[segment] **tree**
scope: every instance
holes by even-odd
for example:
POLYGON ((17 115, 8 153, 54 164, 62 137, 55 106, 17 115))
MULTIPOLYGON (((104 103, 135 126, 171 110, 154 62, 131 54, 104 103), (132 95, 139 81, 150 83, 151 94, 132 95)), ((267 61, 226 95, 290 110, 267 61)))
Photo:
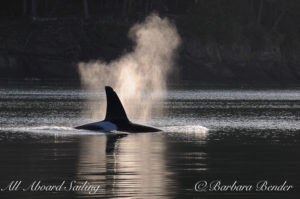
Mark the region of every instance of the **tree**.
POLYGON ((37 15, 37 0, 32 0, 32 6, 31 13, 32 17, 36 17, 37 15))
POLYGON ((261 24, 262 12, 263 10, 264 0, 260 0, 260 4, 257 18, 257 24, 261 24))
POLYGON ((84 8, 84 18, 87 19, 89 18, 89 14, 88 1, 87 0, 83 0, 84 8))
POLYGON ((26 16, 27 14, 27 6, 28 8, 27 0, 23 0, 23 16, 26 16))

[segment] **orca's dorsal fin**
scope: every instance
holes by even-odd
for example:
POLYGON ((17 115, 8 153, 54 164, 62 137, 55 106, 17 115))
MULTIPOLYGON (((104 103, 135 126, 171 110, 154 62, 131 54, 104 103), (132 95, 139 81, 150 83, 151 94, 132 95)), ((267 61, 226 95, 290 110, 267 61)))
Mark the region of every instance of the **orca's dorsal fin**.
POLYGON ((111 121, 122 120, 129 121, 127 117, 126 113, 119 98, 116 93, 111 87, 107 86, 105 86, 106 95, 107 101, 107 106, 105 120, 107 121, 111 121))

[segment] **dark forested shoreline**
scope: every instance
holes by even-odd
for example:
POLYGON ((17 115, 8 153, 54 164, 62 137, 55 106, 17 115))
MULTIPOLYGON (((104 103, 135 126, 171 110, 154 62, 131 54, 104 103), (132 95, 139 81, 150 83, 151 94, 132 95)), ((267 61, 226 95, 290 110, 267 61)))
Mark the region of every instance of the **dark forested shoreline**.
POLYGON ((155 12, 163 17, 167 17, 175 24, 182 39, 181 45, 176 57, 177 69, 170 80, 176 80, 191 81, 200 83, 233 84, 263 84, 300 85, 300 2, 295 0, 284 1, 276 0, 251 0, 239 1, 235 0, 227 1, 217 0, 209 1, 199 0, 179 1, 130 0, 118 1, 93 0, 81 1, 55 1, 39 0, 25 1, 10 1, 2 4, 0 18, 0 78, 12 78, 65 79, 63 78, 78 80, 77 63, 83 61, 98 60, 110 61, 117 58, 126 52, 131 51, 134 45, 127 35, 129 29, 134 23, 142 21, 148 14, 155 12))

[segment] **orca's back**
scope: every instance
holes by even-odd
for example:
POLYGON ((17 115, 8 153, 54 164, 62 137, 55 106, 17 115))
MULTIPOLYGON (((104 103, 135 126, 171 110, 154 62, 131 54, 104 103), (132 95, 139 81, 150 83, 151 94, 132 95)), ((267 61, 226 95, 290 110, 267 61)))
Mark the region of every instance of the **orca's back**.
POLYGON ((107 100, 107 106, 105 120, 108 121, 129 121, 127 117, 126 113, 120 100, 116 93, 111 87, 107 86, 105 88, 107 100))

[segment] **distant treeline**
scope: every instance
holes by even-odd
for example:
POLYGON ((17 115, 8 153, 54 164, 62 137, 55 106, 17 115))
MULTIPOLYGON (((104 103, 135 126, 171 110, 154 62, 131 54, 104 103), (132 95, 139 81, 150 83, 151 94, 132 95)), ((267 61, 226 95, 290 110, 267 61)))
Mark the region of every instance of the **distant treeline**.
POLYGON ((17 17, 20 16, 45 17, 83 17, 87 18, 92 17, 106 16, 127 18, 136 18, 142 16, 148 15, 151 11, 155 10, 159 12, 178 14, 186 12, 186 10, 197 2, 192 0, 11 0, 9 1, 5 1, 1 3, 1 16, 17 17))
POLYGON ((274 45, 278 46, 283 50, 287 50, 290 48, 299 47, 300 43, 300 0, 10 0, 0 2, 0 18, 24 18, 28 17, 44 19, 67 18, 78 17, 87 19, 108 20, 112 23, 125 21, 134 22, 142 19, 150 13, 154 11, 162 15, 166 15, 176 20, 181 27, 180 31, 197 38, 202 42, 214 42, 218 44, 247 43, 254 50, 264 47, 266 45, 274 45))
POLYGON ((300 82, 300 0, 294 0, 10 0, 0 2, 0 64, 1 76, 12 76, 19 70, 19 76, 38 76, 42 74, 45 78, 49 75, 60 77, 66 74, 73 78, 76 72, 67 73, 80 61, 86 61, 99 58, 108 61, 116 58, 125 51, 129 51, 133 44, 127 37, 127 33, 132 24, 142 21, 150 13, 155 12, 163 17, 167 17, 175 23, 182 38, 182 43, 178 58, 181 76, 185 79, 200 79, 204 81, 216 80, 221 82, 225 79, 231 81, 242 81, 248 78, 249 81, 267 81, 283 81, 300 82), (68 67, 59 67, 65 72, 61 73, 54 67, 63 65, 68 67))

